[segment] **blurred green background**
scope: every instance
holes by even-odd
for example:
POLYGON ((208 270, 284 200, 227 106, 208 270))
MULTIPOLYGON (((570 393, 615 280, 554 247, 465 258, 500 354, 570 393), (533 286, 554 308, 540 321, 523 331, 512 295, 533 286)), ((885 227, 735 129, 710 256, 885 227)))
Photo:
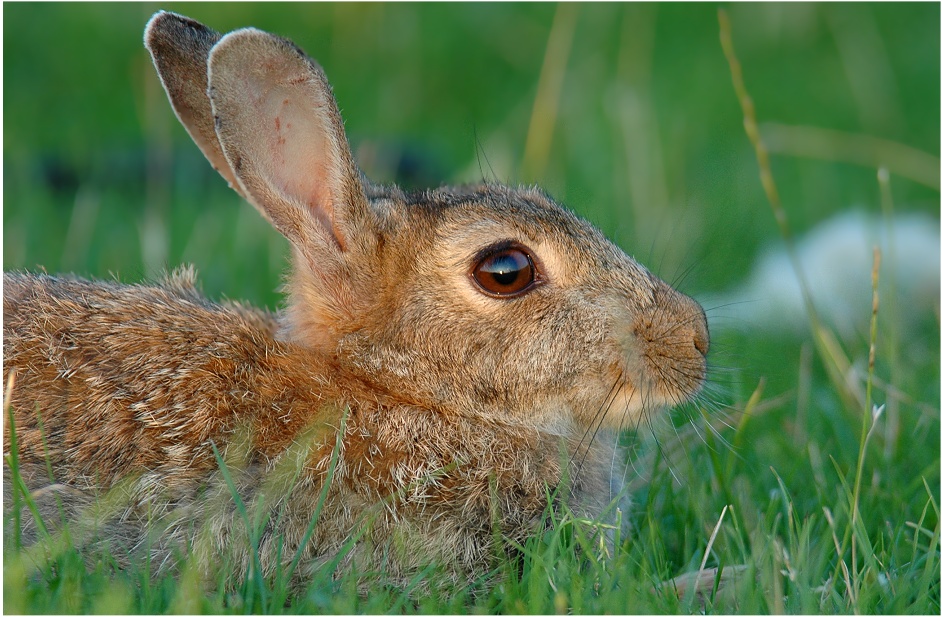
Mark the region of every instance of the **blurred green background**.
MULTIPOLYGON (((778 233, 765 200, 718 39, 716 4, 601 4, 563 7, 546 4, 42 4, 4 5, 4 268, 43 266, 50 270, 138 278, 183 261, 195 262, 211 295, 222 293, 272 305, 285 245, 217 178, 174 118, 141 43, 143 25, 160 8, 185 13, 221 31, 251 25, 290 37, 323 64, 332 82, 354 147, 368 176, 416 186, 493 178, 509 182, 538 182, 569 206, 593 220, 626 249, 671 282, 689 268, 681 287, 692 294, 727 287, 741 279, 758 246, 778 233), (550 111, 530 127, 554 17, 558 34, 546 81, 561 72, 557 96, 549 86, 550 111), (544 138, 544 147, 526 152, 529 133, 544 138)), ((729 5, 735 41, 760 122, 817 127, 884 138, 939 156, 939 8, 937 4, 791 4, 729 5)), ((855 205, 878 212, 879 192, 873 167, 785 155, 773 156, 773 169, 792 223, 799 232, 835 212, 855 205)), ((894 196, 899 208, 938 212, 939 190, 895 175, 894 196)))
MULTIPOLYGON (((591 221, 661 277, 697 298, 742 284, 761 248, 781 237, 766 199, 717 33, 717 4, 224 4, 4 4, 3 269, 35 268, 136 281, 187 261, 197 266, 205 293, 277 307, 288 245, 216 175, 175 119, 141 42, 145 21, 159 8, 186 14, 222 32, 250 25, 291 38, 324 66, 335 91, 355 154, 369 177, 415 187, 488 179, 538 184, 591 221)), ((799 234, 841 211, 859 209, 879 216, 882 206, 876 166, 889 168, 895 211, 939 215, 940 89, 940 7, 938 3, 733 4, 727 5, 736 49, 771 155, 771 166, 792 227, 799 234)), ((799 518, 829 502, 808 454, 825 453, 840 474, 848 474, 858 457, 861 406, 846 406, 805 336, 742 323, 723 324, 722 307, 706 306, 717 332, 711 353, 713 424, 730 422, 763 377, 766 388, 747 428, 725 452, 739 478, 752 473, 742 503, 764 504, 780 486, 770 467, 791 491, 799 518)), ((916 521, 925 503, 924 477, 939 501, 939 319, 937 308, 904 335, 892 313, 880 314, 875 401, 892 405, 879 437, 881 456, 872 456, 870 530, 889 520, 916 521)), ((710 512, 724 497, 706 480, 716 449, 687 441, 686 453, 668 460, 673 478, 686 478, 691 503, 710 512)), ((662 493, 638 527, 657 524, 672 559, 700 562, 682 525, 669 516, 662 493)), ((859 386, 866 371, 867 333, 839 342, 857 372, 844 376, 859 386)), ((640 510, 649 496, 638 491, 640 510)))
MULTIPOLYGON (((250 25, 291 38, 324 66, 334 88, 356 156, 370 178, 417 187, 492 179, 537 183, 592 222, 664 279, 696 297, 740 284, 762 247, 780 236, 762 187, 718 36, 717 4, 379 4, 217 3, 209 4, 19 3, 4 5, 4 269, 29 267, 138 281, 184 262, 196 264, 206 293, 278 307, 278 285, 286 264, 287 244, 215 174, 174 117, 141 41, 145 21, 159 8, 184 13, 222 32, 250 25)), ((736 4, 727 5, 738 55, 772 154, 772 168, 793 229, 800 233, 840 211, 856 207, 879 215, 881 205, 876 164, 889 166, 896 210, 939 214, 940 57, 939 4, 736 4), (789 126, 839 131, 829 143, 789 143, 789 126), (848 135, 884 140, 860 153, 848 135), (849 151, 838 157, 873 161, 827 160, 831 146, 849 151)), ((734 371, 731 396, 742 401, 761 375, 772 380, 771 394, 794 390, 799 340, 762 342, 764 334, 734 320, 731 331, 718 334, 713 365, 734 371)), ((938 398, 937 365, 915 381, 938 398)), ((938 316, 929 318, 928 355, 938 348, 938 316)), ((852 358, 866 352, 865 334, 847 343, 852 358)), ((723 325, 723 310, 706 306, 713 325, 723 325)))

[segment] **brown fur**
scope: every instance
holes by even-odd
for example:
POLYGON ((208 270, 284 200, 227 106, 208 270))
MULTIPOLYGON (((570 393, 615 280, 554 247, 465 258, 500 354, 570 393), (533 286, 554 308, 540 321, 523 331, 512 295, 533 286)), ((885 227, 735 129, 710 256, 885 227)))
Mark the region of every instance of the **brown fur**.
MULTIPOLYGON (((433 560, 469 575, 486 569, 497 536, 520 540, 535 529, 553 494, 590 518, 628 502, 620 487, 624 468, 610 431, 640 422, 644 415, 693 396, 703 382, 708 335, 701 307, 647 272, 587 224, 535 189, 486 185, 407 194, 394 187, 373 187, 357 173, 329 87, 321 69, 289 42, 251 29, 222 36, 186 18, 160 12, 147 27, 146 42, 176 111, 212 164, 293 244, 287 307, 281 315, 205 299, 195 288, 195 274, 184 269, 153 285, 133 285, 19 273, 4 274, 4 376, 15 373, 11 404, 23 477, 48 516, 62 504, 69 521, 88 515, 95 494, 121 492, 120 504, 104 518, 104 540, 128 552, 148 549, 160 564, 190 545, 205 568, 227 555, 240 574, 254 566, 246 528, 231 495, 230 480, 256 522, 259 564, 267 575, 302 551, 301 579, 354 543, 344 560, 362 567, 387 567, 395 578, 433 560), (482 249, 510 240, 529 248, 538 276, 537 285, 517 298, 494 298, 481 293, 469 275, 482 249), (323 506, 309 542, 301 543, 322 497, 323 506), (208 84, 208 97, 188 85, 208 84), (213 446, 227 463, 221 472, 213 446)), ((12 449, 10 422, 4 424, 4 451, 12 449)))

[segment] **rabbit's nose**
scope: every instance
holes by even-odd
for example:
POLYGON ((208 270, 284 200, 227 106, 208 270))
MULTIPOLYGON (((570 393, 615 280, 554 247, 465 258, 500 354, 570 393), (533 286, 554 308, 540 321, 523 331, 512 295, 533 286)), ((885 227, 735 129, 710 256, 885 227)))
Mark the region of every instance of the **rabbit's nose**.
MULTIPOLYGON (((701 373, 705 370, 704 362, 710 346, 709 330, 704 310, 695 300, 675 290, 660 280, 656 280, 654 290, 654 304, 641 317, 638 323, 644 339, 651 345, 667 356, 680 361, 696 362, 700 370, 692 373, 701 373)), ((697 378, 702 379, 703 375, 699 374, 697 378)))

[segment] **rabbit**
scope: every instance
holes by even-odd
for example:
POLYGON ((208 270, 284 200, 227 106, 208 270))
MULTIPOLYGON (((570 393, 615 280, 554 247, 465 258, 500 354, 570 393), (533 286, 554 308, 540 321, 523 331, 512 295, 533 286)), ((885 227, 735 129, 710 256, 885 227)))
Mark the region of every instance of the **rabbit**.
MULTIPOLYGON (((222 35, 189 18, 160 11, 146 25, 145 42, 175 113, 214 168, 288 240, 292 249, 284 309, 274 313, 232 302, 217 303, 200 294, 194 269, 183 267, 155 282, 134 284, 23 272, 4 273, 3 367, 8 405, 3 447, 52 534, 59 518, 77 526, 75 542, 107 544, 119 559, 133 560, 145 553, 159 567, 170 567, 189 551, 204 570, 225 559, 234 574, 287 572, 300 581, 326 567, 383 570, 393 581, 434 563, 456 578, 484 574, 501 547, 525 540, 563 503, 577 516, 617 523, 630 504, 623 488, 625 464, 615 442, 616 431, 638 424, 660 409, 696 398, 705 381, 709 331, 702 307, 640 266, 590 224, 559 205, 539 189, 486 183, 413 192, 369 183, 354 163, 332 91, 320 66, 287 40, 249 27, 222 35)), ((36 540, 43 532, 23 509, 24 538, 36 540)), ((17 498, 6 466, 5 509, 17 498)))

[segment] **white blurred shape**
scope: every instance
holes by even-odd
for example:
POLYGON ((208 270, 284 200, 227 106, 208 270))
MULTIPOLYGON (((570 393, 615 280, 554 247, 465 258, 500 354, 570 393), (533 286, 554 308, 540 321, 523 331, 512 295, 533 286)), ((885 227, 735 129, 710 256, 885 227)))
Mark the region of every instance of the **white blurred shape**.
MULTIPOLYGON (((879 284, 881 314, 892 310, 900 323, 914 322, 930 315, 938 315, 940 298, 940 238, 939 221, 922 214, 899 215, 891 220, 854 210, 840 214, 818 225, 795 242, 798 256, 815 307, 822 321, 843 337, 868 333, 872 302, 873 247, 879 246, 882 253, 879 284)), ((791 262, 783 247, 779 246, 762 254, 744 285, 731 294, 705 299, 720 318, 710 326, 744 325, 770 331, 800 332, 807 330, 807 314, 799 283, 791 262)))

